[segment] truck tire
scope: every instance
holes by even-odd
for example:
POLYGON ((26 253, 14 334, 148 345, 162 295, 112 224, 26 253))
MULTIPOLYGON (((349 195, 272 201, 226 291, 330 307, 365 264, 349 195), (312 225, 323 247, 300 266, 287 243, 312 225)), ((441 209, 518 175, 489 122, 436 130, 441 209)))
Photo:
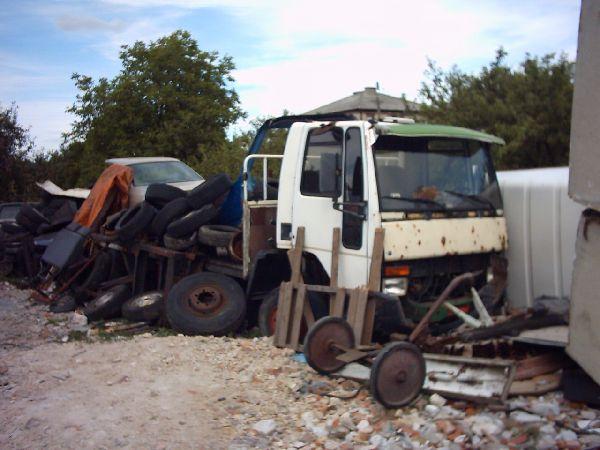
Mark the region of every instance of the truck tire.
POLYGON ((218 247, 228 247, 231 240, 240 230, 236 227, 221 225, 202 225, 198 231, 198 242, 209 246, 218 247))
POLYGON ((193 246, 197 243, 197 232, 193 232, 190 236, 178 238, 171 237, 168 234, 164 235, 164 243, 165 247, 174 250, 182 251, 188 249, 193 246))
POLYGON ((245 317, 246 309, 246 302, 245 295, 239 284, 233 278, 220 274, 203 272, 187 276, 174 285, 168 295, 166 306, 166 315, 169 322, 176 331, 191 335, 211 335, 220 336, 237 330, 245 317))
POLYGON ((88 318, 89 321, 95 321, 103 319, 109 319, 117 317, 120 315, 122 306, 129 297, 130 295, 130 289, 129 285, 118 285, 105 292, 100 294, 93 300, 86 305, 84 309, 84 313, 88 318))
POLYGON ((157 213, 151 225, 151 231, 153 235, 160 239, 165 233, 169 225, 176 220, 187 214, 190 210, 190 206, 185 198, 178 198, 168 203, 159 211, 157 213))
POLYGON ((231 188, 232 184, 229 178, 226 174, 222 173, 211 177, 188 193, 187 199, 192 209, 198 209, 205 205, 211 203, 227 192, 231 188))
POLYGON ((121 309, 123 317, 131 321, 138 322, 153 322, 159 319, 163 311, 164 303, 163 293, 159 291, 152 291, 138 295, 126 301, 123 305, 121 309))
POLYGON ((259 330, 262 336, 272 336, 275 331, 277 309, 279 293, 279 287, 269 292, 263 299, 260 306, 258 316, 258 324, 259 330))
POLYGON ((145 200, 150 203, 155 207, 159 209, 176 199, 186 197, 186 192, 174 186, 162 183, 156 183, 148 186, 145 196, 145 200))
POLYGON ((200 226, 206 224, 216 217, 218 213, 217 209, 212 205, 206 205, 198 210, 193 211, 168 225, 166 234, 172 237, 178 238, 190 235, 198 230, 200 226))
POLYGON ((128 210, 120 218, 115 227, 116 232, 120 241, 126 243, 134 239, 137 234, 145 230, 150 224, 156 214, 156 210, 149 202, 143 202, 138 205, 128 210))

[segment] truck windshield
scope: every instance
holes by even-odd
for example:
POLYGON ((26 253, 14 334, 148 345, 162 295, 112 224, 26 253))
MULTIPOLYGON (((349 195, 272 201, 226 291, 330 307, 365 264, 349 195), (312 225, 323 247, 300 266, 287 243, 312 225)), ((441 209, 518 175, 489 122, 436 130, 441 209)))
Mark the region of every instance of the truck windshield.
POLYGON ((494 210, 502 208, 500 192, 489 152, 489 145, 474 140, 436 138, 419 138, 384 135, 379 137, 374 147, 381 211, 389 211, 494 210))

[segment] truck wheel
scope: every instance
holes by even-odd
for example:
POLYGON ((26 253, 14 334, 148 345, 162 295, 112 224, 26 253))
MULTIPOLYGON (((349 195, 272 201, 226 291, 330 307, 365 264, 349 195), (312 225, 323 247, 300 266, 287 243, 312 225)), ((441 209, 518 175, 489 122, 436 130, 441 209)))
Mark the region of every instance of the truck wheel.
POLYGON ((262 336, 272 336, 275 332, 277 308, 279 293, 279 287, 269 292, 262 301, 259 309, 258 318, 258 324, 259 330, 262 336))
POLYGON ((239 228, 225 225, 202 225, 198 231, 198 242, 209 246, 218 247, 228 247, 232 239, 240 230, 239 228))
POLYGON ((226 334, 237 330, 245 317, 246 307, 246 301, 244 292, 235 280, 225 275, 213 273, 197 273, 184 278, 174 285, 168 295, 166 306, 166 315, 169 322, 175 330, 189 335, 196 335, 200 334, 217 336, 226 334))
POLYGON ((232 184, 227 174, 221 173, 210 178, 189 192, 187 198, 188 202, 193 209, 198 209, 205 205, 211 203, 224 194, 231 188, 232 184))

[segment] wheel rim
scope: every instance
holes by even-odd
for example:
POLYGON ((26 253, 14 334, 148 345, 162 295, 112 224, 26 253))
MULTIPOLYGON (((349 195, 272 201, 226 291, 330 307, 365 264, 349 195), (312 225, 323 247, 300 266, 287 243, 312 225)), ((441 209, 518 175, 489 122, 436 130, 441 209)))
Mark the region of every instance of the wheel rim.
POLYGON ((371 374, 371 387, 374 397, 386 407, 400 407, 409 403, 421 392, 425 377, 425 365, 423 357, 419 349, 410 343, 395 344, 387 350, 383 350, 374 362, 371 374))
POLYGON ((221 311, 226 302, 225 296, 223 292, 219 287, 212 285, 206 285, 195 289, 189 293, 186 299, 186 303, 191 312, 198 316, 205 317, 214 315, 221 311))
POLYGON ((337 356, 344 352, 340 348, 345 348, 349 349, 354 348, 355 344, 353 331, 347 322, 343 319, 336 317, 325 317, 315 323, 306 336, 304 344, 304 350, 308 363, 312 368, 321 373, 332 373, 342 368, 345 364, 345 362, 338 360, 337 356))

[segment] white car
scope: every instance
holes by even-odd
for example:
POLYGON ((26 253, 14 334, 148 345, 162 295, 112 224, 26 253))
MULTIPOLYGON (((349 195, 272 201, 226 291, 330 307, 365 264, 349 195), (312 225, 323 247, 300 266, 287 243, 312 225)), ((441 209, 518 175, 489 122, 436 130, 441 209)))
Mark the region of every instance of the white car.
POLYGON ((132 167, 134 178, 129 193, 129 203, 131 207, 144 201, 146 191, 148 186, 155 183, 163 183, 175 186, 185 191, 189 191, 204 182, 204 178, 183 162, 175 158, 167 157, 133 157, 129 158, 114 158, 104 161, 108 164, 118 164, 132 167))

